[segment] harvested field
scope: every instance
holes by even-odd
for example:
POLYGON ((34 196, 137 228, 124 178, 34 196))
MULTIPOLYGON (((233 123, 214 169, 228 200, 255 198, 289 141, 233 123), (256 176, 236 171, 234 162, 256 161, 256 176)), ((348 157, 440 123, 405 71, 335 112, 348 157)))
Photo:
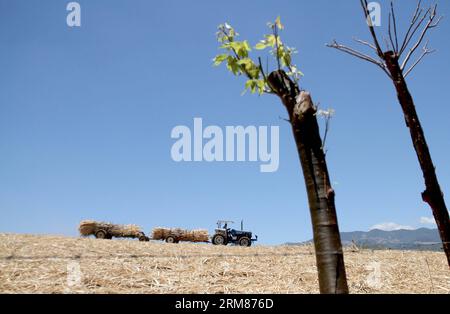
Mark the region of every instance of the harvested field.
MULTIPOLYGON (((143 242, 124 240, 100 240, 89 238, 75 238, 51 236, 0 234, 0 293, 318 293, 318 288, 314 254, 312 246, 255 246, 250 248, 234 246, 221 247, 208 244, 143 242)), ((347 250, 345 255, 350 291, 354 293, 450 293, 450 273, 444 253, 438 252, 347 250)))

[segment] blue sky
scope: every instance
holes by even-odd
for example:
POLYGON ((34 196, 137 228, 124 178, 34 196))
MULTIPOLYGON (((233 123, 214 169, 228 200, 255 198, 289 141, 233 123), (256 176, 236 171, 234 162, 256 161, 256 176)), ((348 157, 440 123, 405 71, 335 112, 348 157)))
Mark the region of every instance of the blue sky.
MULTIPOLYGON (((244 38, 254 44, 267 32, 266 23, 280 15, 286 28, 282 35, 286 43, 299 49, 294 61, 305 75, 300 84, 312 93, 313 100, 336 111, 327 142, 329 170, 336 189, 336 202, 341 231, 367 230, 373 225, 388 222, 410 227, 433 226, 420 223, 421 217, 431 217, 431 210, 420 200, 423 180, 392 84, 382 71, 374 66, 323 46, 334 38, 350 44, 353 36, 368 40, 369 36, 357 1, 151 1, 81 0, 81 28, 69 28, 66 24, 66 1, 0 0, 0 232, 41 233, 76 235, 78 221, 88 218, 141 225, 147 232, 156 226, 214 229, 216 219, 244 220, 246 227, 259 235, 262 243, 272 244, 305 240, 311 237, 311 225, 304 184, 290 127, 283 119, 287 115, 278 99, 272 96, 241 95, 245 80, 234 77, 223 68, 213 68, 211 60, 218 52, 215 36, 216 26, 226 21, 233 25, 244 38), (280 126, 280 166, 276 173, 260 173, 258 162, 175 163, 170 156, 172 128, 178 125, 193 126, 193 117, 202 117, 204 125, 257 125, 280 126)), ((438 51, 426 59, 408 79, 428 141, 444 194, 450 195, 450 133, 448 95, 450 64, 449 21, 444 19, 440 27, 430 34, 430 45, 438 51)), ((403 31, 416 1, 397 1, 398 19, 403 31)), ((450 14, 450 3, 440 0, 440 14, 450 14)))

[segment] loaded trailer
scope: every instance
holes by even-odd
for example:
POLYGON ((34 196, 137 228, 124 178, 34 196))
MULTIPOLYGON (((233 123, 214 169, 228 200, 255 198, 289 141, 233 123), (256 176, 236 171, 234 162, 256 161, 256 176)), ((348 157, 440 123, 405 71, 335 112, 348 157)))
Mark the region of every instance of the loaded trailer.
POLYGON ((179 243, 180 241, 191 242, 197 242, 195 243, 204 242, 209 242, 209 236, 207 230, 187 230, 179 228, 166 228, 158 227, 153 229, 151 240, 163 240, 168 243, 179 243))
POLYGON ((93 221, 91 220, 85 220, 80 223, 79 227, 79 231, 82 236, 87 236, 94 235, 98 239, 112 239, 113 237, 122 238, 136 238, 140 241, 149 241, 149 239, 142 230, 139 226, 130 224, 131 225, 119 225, 110 223, 93 221))

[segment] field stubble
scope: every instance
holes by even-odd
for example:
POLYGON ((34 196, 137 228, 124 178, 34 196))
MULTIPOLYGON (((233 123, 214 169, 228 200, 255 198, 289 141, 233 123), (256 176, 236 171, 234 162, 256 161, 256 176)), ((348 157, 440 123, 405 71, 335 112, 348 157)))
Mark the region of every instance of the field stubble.
MULTIPOLYGON (((309 245, 301 246, 262 246, 244 247, 186 243, 170 244, 159 242, 140 242, 136 240, 100 240, 89 238, 72 238, 68 237, 7 234, 0 234, 0 293, 318 293, 317 272, 313 247, 309 245)), ((345 249, 345 257, 350 293, 450 293, 450 272, 443 252, 432 252, 376 250, 355 250, 345 249)))

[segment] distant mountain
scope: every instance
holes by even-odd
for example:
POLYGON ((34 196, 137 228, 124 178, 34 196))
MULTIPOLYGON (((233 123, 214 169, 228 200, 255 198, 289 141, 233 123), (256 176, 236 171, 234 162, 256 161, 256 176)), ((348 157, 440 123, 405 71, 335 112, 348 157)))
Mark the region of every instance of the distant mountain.
MULTIPOLYGON (((421 250, 442 251, 442 245, 439 234, 437 229, 420 228, 415 230, 403 230, 385 231, 377 229, 374 229, 367 232, 359 231, 341 233, 341 239, 344 246, 351 245, 353 241, 359 248, 380 249, 411 250, 421 250)), ((306 242, 309 243, 313 241, 311 240, 306 242)), ((291 245, 295 243, 287 243, 291 245)))

